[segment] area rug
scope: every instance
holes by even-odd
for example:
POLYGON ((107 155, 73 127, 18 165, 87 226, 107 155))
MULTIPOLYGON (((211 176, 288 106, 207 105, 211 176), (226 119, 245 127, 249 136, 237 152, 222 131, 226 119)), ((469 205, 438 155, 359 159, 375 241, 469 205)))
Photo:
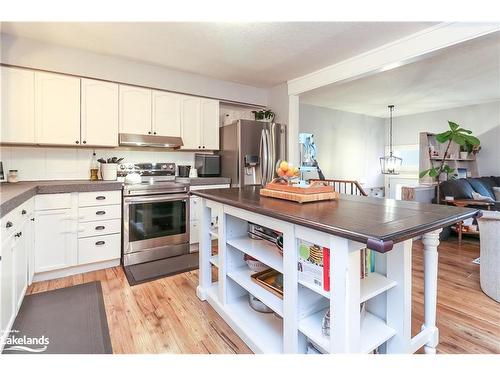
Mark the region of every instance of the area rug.
POLYGON ((128 266, 124 266, 125 274, 130 286, 133 286, 142 283, 196 269, 199 267, 199 253, 191 253, 174 257, 128 266))
POLYGON ((30 295, 25 297, 13 326, 12 331, 7 339, 3 352, 5 354, 47 353, 54 354, 112 354, 112 349, 106 315, 102 292, 101 283, 97 281, 30 295))

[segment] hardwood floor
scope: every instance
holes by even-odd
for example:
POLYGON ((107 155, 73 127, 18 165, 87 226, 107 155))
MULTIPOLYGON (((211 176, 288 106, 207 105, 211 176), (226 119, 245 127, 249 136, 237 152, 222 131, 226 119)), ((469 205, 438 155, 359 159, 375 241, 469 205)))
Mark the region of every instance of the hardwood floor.
MULTIPOLYGON (((249 349, 208 304, 199 300, 195 293, 198 280, 196 271, 186 273, 130 287, 120 266, 108 269, 45 282, 34 283, 28 290, 29 294, 60 288, 100 279, 102 285, 112 345, 114 353, 252 353, 249 349)), ((472 259, 479 257, 479 243, 465 240, 459 248, 455 238, 441 244, 439 251, 438 307, 437 324, 440 331, 440 342, 437 353, 500 353, 500 304, 491 299, 481 292, 479 284, 479 266, 472 263, 472 259)), ((423 287, 422 244, 418 240, 413 247, 413 316, 412 329, 414 335, 418 332, 423 320, 423 287)))

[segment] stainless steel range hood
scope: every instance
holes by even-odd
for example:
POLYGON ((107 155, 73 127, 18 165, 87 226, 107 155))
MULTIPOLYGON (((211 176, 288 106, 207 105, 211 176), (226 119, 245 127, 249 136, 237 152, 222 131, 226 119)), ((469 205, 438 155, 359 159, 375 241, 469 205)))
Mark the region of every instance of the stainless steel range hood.
POLYGON ((133 134, 123 133, 119 133, 119 146, 152 147, 159 147, 163 148, 176 149, 180 148, 183 144, 182 137, 176 137, 153 135, 133 134))

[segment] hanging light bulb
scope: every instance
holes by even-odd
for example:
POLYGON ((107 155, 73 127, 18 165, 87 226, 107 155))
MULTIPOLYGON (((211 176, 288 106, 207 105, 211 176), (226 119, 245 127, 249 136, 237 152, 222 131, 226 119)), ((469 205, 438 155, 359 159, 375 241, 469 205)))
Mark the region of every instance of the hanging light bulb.
POLYGON ((381 157, 380 158, 381 173, 384 174, 396 175, 399 174, 399 170, 401 166, 402 162, 402 158, 397 157, 393 155, 393 139, 392 135, 393 129, 393 115, 394 105, 389 105, 388 107, 390 111, 390 151, 389 155, 381 157))

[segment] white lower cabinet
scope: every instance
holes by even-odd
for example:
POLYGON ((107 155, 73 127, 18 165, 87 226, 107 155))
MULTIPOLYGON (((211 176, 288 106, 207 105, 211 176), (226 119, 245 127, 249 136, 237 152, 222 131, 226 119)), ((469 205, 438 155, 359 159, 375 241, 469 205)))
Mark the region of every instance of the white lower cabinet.
POLYGON ((13 322, 15 315, 15 289, 14 266, 14 248, 16 238, 12 235, 2 243, 2 248, 0 266, 1 279, 0 288, 0 302, 1 306, 0 315, 0 338, 7 334, 13 322))
POLYGON ((28 241, 29 237, 27 232, 29 225, 27 221, 26 221, 21 228, 17 235, 14 248, 13 255, 14 283, 14 300, 16 311, 20 307, 28 285, 28 255, 29 245, 28 241))
POLYGON ((120 233, 115 234, 84 238, 80 238, 78 241, 78 264, 85 264, 115 259, 120 257, 120 251, 121 237, 120 233))
POLYGON ((58 209, 54 210, 49 210, 37 211, 35 215, 35 273, 44 272, 68 267, 76 265, 77 261, 77 235, 75 226, 75 222, 71 215, 72 209, 58 209))
POLYGON ((8 335, 16 315, 23 300, 29 281, 29 255, 32 249, 33 229, 33 221, 31 221, 34 207, 33 200, 30 200, 7 214, 1 219, 2 235, 2 241, 0 253, 0 352, 2 347, 3 338, 8 335))

